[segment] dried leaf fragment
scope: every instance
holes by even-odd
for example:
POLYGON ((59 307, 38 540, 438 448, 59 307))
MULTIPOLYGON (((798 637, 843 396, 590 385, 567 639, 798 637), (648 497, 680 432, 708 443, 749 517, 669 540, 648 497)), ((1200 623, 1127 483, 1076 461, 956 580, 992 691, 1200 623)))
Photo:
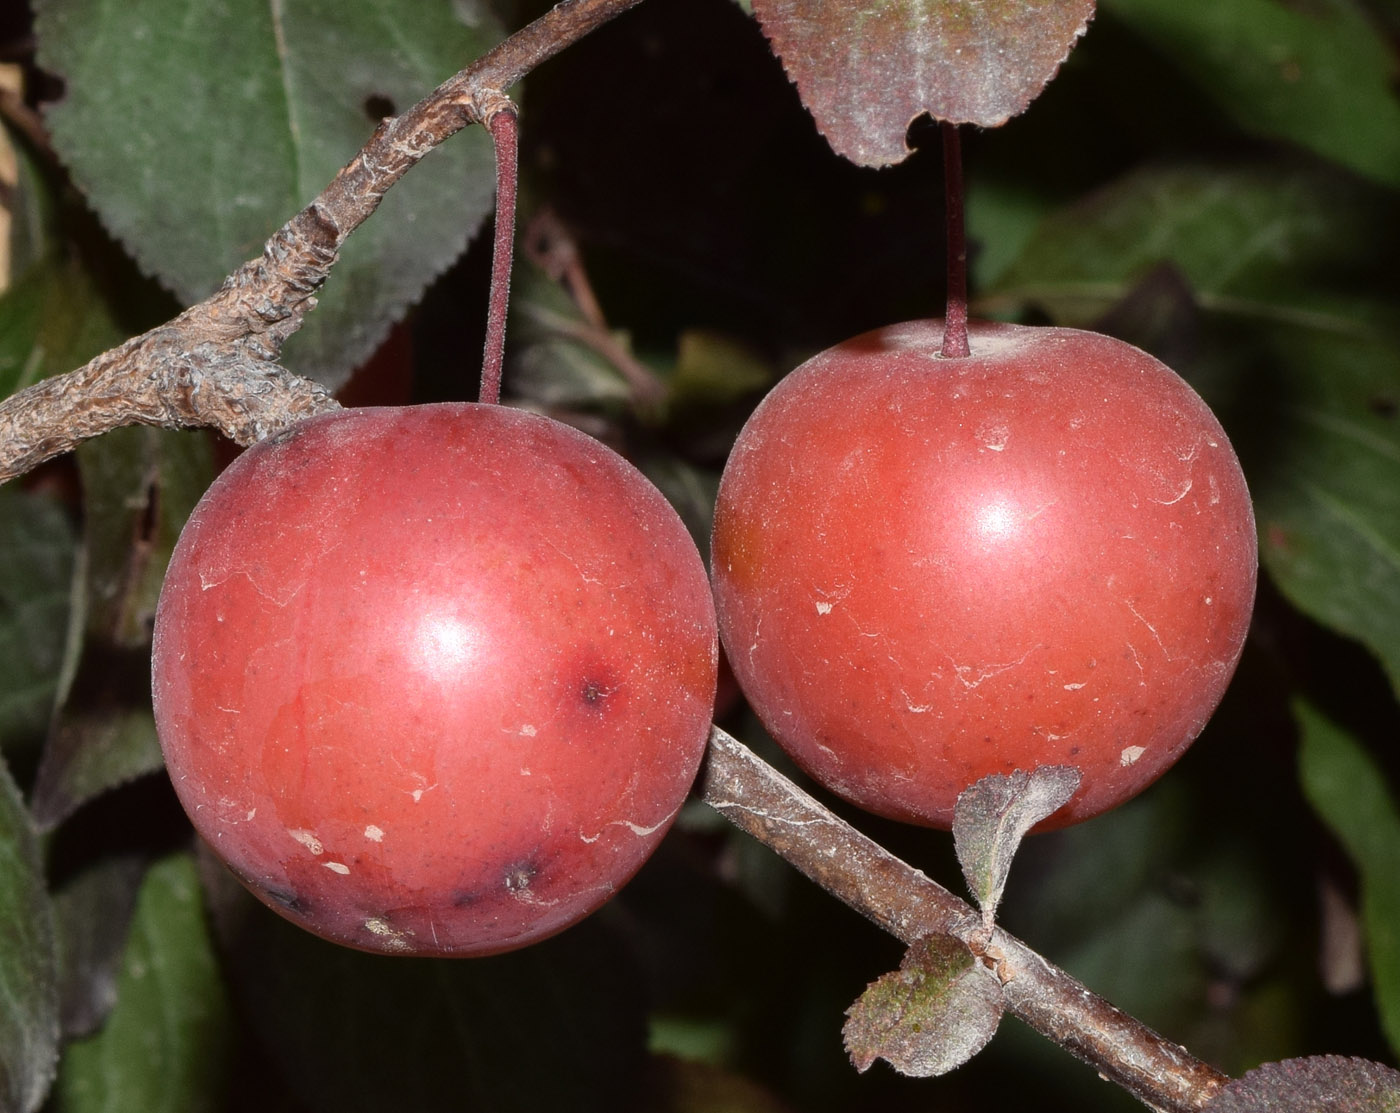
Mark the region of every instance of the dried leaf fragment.
POLYGON ((899 969, 874 981, 848 1011, 843 1033, 846 1049, 858 1071, 864 1072, 880 1057, 901 1073, 913 1077, 930 1077, 951 1071, 981 1050, 996 1032, 1004 1007, 1001 985, 996 976, 977 959, 964 943, 949 935, 935 935, 916 941, 907 951, 899 969))
POLYGON ((910 123, 924 111, 943 121, 994 128, 1025 109, 1053 77, 1094 13, 1094 0, 819 0, 753 0, 753 9, 799 95, 835 151, 858 164, 875 167, 899 163, 911 152, 904 139, 910 123))

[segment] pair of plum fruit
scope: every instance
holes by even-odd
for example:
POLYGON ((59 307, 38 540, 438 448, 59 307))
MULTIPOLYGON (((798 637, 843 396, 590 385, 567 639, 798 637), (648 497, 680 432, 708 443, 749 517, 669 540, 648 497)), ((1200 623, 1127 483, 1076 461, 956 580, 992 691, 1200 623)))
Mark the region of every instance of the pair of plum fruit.
POLYGON ((967 358, 941 357, 942 321, 917 321, 868 333, 820 354, 783 379, 757 409, 736 442, 720 485, 709 574, 680 519, 640 472, 597 441, 551 419, 497 405, 460 404, 344 411, 312 419, 247 451, 209 488, 178 541, 157 610, 153 670, 157 725, 173 785, 200 835, 257 897, 311 932, 361 950, 470 956, 505 951, 554 934, 596 909, 640 867, 674 819, 694 780, 711 728, 720 637, 740 687, 769 731, 813 777, 856 804, 885 816, 946 829, 959 792, 985 775, 1058 763, 1079 767, 1082 786, 1048 826, 1078 822, 1123 803, 1161 775, 1196 738, 1230 681, 1249 625, 1258 562, 1253 514, 1241 468, 1217 419, 1184 381, 1146 353, 1106 336, 1066 329, 974 323, 967 358))

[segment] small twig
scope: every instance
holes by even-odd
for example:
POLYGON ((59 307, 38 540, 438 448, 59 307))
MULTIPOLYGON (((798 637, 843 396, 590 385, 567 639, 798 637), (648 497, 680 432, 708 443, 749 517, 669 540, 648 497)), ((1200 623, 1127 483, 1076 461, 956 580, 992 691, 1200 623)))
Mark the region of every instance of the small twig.
POLYGON ((847 824, 717 726, 712 732, 700 787, 703 799, 741 829, 758 839, 818 884, 906 944, 932 934, 951 934, 976 949, 1001 979, 1008 1010, 1150 1106, 1173 1113, 1195 1113, 1229 1078, 1099 997, 1017 939, 997 928, 987 943, 980 916, 969 905, 847 824))
POLYGON ((533 68, 642 0, 563 0, 557 6, 506 40, 398 117, 386 119, 364 147, 321 194, 270 238, 261 256, 236 269, 217 293, 169 322, 102 355, 76 371, 50 379, 0 401, 0 481, 13 478, 89 438, 126 424, 215 427, 239 443, 248 444, 310 414, 336 408, 328 393, 275 365, 284 343, 301 325, 347 237, 373 213, 387 191, 429 152, 465 126, 482 121, 484 108, 533 68))

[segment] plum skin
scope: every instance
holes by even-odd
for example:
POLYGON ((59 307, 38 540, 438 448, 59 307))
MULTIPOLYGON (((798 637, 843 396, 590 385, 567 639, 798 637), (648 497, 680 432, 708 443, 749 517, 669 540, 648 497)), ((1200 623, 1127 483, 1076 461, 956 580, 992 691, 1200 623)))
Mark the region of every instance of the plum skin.
POLYGON ((365 951, 474 956, 505 951, 556 933, 596 909, 637 870, 664 834, 687 794, 704 751, 715 693, 718 645, 712 599, 700 554, 674 511, 642 474, 594 439, 552 420, 503 407, 461 404, 342 411, 311 419, 241 455, 211 486, 180 536, 159 600, 154 639, 153 690, 158 732, 174 787, 201 837, 263 903, 318 935, 365 951))
POLYGON ((1237 665, 1250 620, 1258 571, 1254 515, 1243 473, 1223 430, 1201 398, 1167 366, 1122 341, 1084 331, 973 322, 970 358, 941 359, 942 321, 926 319, 876 330, 824 351, 787 376, 763 401, 739 435, 720 484, 712 544, 712 570, 722 642, 744 693, 770 733, 815 778, 867 811, 914 823, 948 829, 958 793, 983 776, 1061 763, 1079 767, 1083 781, 1073 800, 1040 829, 1076 823, 1115 807, 1153 782, 1190 746, 1218 704, 1237 665))

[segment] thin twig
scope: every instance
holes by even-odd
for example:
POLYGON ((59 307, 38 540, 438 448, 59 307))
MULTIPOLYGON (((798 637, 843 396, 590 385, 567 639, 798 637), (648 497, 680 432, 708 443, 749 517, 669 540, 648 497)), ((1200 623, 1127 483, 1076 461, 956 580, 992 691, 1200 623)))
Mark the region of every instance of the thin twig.
POLYGON ((933 934, 952 934, 977 951, 1001 979, 1008 1010, 1150 1106, 1171 1113, 1195 1113, 1228 1081, 1227 1077, 1100 998, 1017 939, 996 928, 988 944, 980 916, 968 904, 849 825, 716 726, 712 731, 701 787, 702 798, 742 830, 761 841, 818 884, 906 944, 933 934))
POLYGON ((566 0, 506 40, 398 117, 386 119, 361 151, 314 201, 284 225, 268 242, 261 256, 240 266, 214 295, 160 326, 102 355, 75 371, 48 380, 0 401, 0 481, 10 479, 94 436, 126 424, 215 427, 242 445, 254 442, 311 414, 337 408, 326 390, 292 374, 276 364, 284 342, 301 326, 347 237, 371 215, 389 189, 426 154, 464 127, 482 120, 483 111, 530 70, 641 0, 566 0))

